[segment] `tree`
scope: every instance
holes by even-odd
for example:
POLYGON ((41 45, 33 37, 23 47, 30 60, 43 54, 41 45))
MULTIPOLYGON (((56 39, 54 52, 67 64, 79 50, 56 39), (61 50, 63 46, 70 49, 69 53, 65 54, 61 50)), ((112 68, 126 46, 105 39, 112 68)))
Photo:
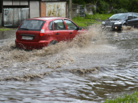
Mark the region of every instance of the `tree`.
POLYGON ((138 0, 73 0, 73 3, 78 4, 84 5, 88 3, 91 3, 95 5, 96 4, 97 5, 98 4, 98 7, 101 8, 99 6, 103 6, 101 5, 99 5, 102 1, 105 5, 106 3, 111 6, 112 6, 116 9, 122 9, 126 10, 130 12, 138 12, 138 0))

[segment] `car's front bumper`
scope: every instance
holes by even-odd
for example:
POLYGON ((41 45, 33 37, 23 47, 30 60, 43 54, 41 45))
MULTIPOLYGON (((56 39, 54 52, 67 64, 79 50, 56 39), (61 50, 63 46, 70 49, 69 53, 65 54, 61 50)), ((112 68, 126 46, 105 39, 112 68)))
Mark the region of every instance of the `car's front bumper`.
POLYGON ((107 28, 113 30, 120 30, 122 28, 122 24, 118 24, 116 25, 102 25, 103 30, 105 28, 107 28))
POLYGON ((15 43, 17 48, 29 50, 36 49, 40 49, 48 45, 49 43, 49 41, 44 41, 44 40, 37 42, 30 42, 22 41, 18 41, 16 38, 15 43))
POLYGON ((122 28, 122 24, 116 24, 118 25, 113 25, 113 27, 111 27, 115 30, 120 30, 122 28))

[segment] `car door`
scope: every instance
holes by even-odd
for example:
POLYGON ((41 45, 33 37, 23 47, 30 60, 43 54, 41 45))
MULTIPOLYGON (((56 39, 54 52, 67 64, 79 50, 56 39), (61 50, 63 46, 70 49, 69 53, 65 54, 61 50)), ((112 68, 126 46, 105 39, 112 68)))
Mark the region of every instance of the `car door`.
POLYGON ((54 29, 53 32, 58 42, 67 40, 68 38, 69 40, 69 35, 65 27, 64 23, 62 19, 57 19, 59 20, 54 20, 54 24, 52 25, 54 25, 54 29))
POLYGON ((135 22, 133 15, 133 13, 129 13, 128 15, 127 24, 129 26, 134 26, 134 22, 135 22))
POLYGON ((76 36, 78 32, 77 27, 73 22, 67 19, 64 19, 65 23, 67 27, 67 29, 69 36, 70 41, 71 40, 76 36))
POLYGON ((134 27, 138 27, 138 13, 133 13, 133 16, 134 20, 133 18, 134 23, 134 27))

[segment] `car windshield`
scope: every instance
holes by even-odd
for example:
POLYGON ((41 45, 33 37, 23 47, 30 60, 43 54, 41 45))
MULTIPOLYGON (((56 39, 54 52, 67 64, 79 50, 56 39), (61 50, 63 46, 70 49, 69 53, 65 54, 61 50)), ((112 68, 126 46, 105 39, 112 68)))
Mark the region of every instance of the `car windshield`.
POLYGON ((29 30, 40 31, 45 21, 37 20, 25 20, 20 27, 19 30, 29 30))
POLYGON ((127 15, 128 14, 116 14, 112 15, 109 19, 114 19, 121 20, 126 19, 127 15))

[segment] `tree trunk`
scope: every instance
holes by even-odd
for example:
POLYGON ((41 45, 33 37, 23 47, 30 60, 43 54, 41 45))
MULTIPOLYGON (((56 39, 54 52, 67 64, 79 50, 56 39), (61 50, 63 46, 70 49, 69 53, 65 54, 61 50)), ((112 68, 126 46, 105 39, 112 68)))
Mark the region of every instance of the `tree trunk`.
POLYGON ((69 19, 73 20, 72 19, 72 0, 69 0, 69 19))

